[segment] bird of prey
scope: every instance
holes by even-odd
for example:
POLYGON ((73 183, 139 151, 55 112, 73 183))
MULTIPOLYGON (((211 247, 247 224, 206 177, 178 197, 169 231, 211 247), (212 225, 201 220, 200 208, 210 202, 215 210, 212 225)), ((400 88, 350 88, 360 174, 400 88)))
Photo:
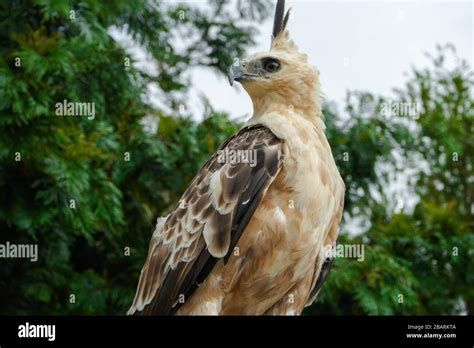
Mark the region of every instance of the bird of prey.
POLYGON ((197 174, 174 209, 167 217, 159 218, 151 240, 146 260, 141 272, 135 297, 128 314, 162 315, 300 315, 305 306, 312 304, 329 272, 331 259, 325 251, 336 243, 343 210, 345 186, 338 171, 324 131, 320 99, 319 72, 308 63, 307 55, 300 52, 285 28, 289 17, 289 10, 285 16, 284 1, 279 0, 276 7, 270 52, 252 54, 230 67, 229 82, 239 81, 253 101, 253 116, 239 132, 226 140, 197 174))

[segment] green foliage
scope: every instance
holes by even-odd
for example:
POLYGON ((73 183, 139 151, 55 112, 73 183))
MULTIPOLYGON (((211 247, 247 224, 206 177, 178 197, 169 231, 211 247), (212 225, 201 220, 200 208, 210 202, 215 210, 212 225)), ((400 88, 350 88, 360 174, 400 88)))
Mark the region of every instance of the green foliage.
MULTIPOLYGON (((36 0, 0 2, 0 242, 39 244, 39 262, 2 258, 0 269, 0 310, 2 314, 123 314, 130 304, 156 218, 170 211, 194 175, 222 141, 241 126, 207 106, 202 123, 180 110, 186 105, 189 69, 203 65, 223 74, 232 61, 253 44, 256 25, 238 19, 263 20, 269 13, 268 1, 211 1, 205 6, 155 1, 117 2, 36 0), (136 69, 132 55, 115 41, 117 33, 131 38, 147 52, 158 73, 136 69), (62 101, 95 103, 95 117, 57 117, 55 111, 62 101), (152 84, 160 91, 161 108, 151 108, 146 89, 152 84), (69 302, 73 293, 76 303, 69 302)), ((337 259, 317 302, 306 311, 315 314, 444 314, 474 311, 473 220, 473 122, 472 71, 462 63, 450 70, 445 68, 445 53, 449 53, 449 46, 433 57, 434 67, 414 72, 403 89, 397 90, 393 100, 361 92, 348 93, 344 117, 333 104, 325 107, 328 138, 347 187, 344 226, 339 242, 364 244, 366 258, 361 262, 345 258, 337 259), (408 184, 416 194, 416 209, 393 213, 393 198, 384 188, 408 167, 415 171, 408 184), (388 102, 420 102, 423 110, 417 120, 386 117, 380 110, 388 102), (358 218, 366 223, 358 236, 348 235, 346 226, 358 218)))
POLYGON ((446 59, 455 55, 454 47, 438 47, 437 54, 432 58, 433 66, 420 71, 415 68, 404 89, 396 89, 396 102, 420 103, 421 111, 418 117, 402 122, 393 117, 382 121, 375 110, 381 110, 383 101, 369 94, 359 95, 356 101, 369 110, 369 116, 365 119, 363 110, 355 108, 349 103, 349 113, 356 111, 351 117, 351 123, 341 128, 329 128, 330 141, 335 153, 347 151, 352 155, 350 163, 338 162, 348 187, 346 208, 348 215, 359 216, 364 207, 370 207, 364 213, 370 223, 370 227, 355 239, 344 233, 338 243, 365 244, 365 262, 344 258, 336 259, 333 270, 321 292, 321 298, 307 312, 317 314, 449 314, 474 313, 474 256, 473 178, 474 122, 473 71, 460 59, 454 68, 446 68, 446 59), (415 170, 408 184, 416 194, 417 203, 413 211, 392 212, 387 209, 387 199, 383 192, 386 174, 383 169, 376 166, 378 162, 399 161, 389 168, 393 175, 401 175, 403 169, 411 168, 415 170), (398 150, 403 156, 393 157, 393 150, 398 150))

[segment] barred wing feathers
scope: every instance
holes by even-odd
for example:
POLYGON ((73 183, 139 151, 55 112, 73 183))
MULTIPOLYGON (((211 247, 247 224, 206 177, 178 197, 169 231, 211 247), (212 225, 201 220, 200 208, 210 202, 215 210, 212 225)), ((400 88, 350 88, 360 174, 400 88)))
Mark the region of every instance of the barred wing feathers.
POLYGON ((147 258, 143 267, 134 301, 128 314, 158 314, 167 315, 176 313, 180 306, 180 295, 189 298, 195 290, 207 277, 220 258, 227 262, 234 248, 258 205, 281 168, 283 159, 282 142, 267 128, 260 124, 243 128, 240 132, 226 140, 219 149, 201 169, 191 183, 172 213, 166 218, 159 219, 149 247, 147 258))

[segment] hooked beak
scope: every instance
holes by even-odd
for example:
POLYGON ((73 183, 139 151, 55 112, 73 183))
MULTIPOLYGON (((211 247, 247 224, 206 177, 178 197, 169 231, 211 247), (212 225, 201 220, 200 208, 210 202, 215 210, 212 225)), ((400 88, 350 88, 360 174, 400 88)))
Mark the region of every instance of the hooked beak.
POLYGON ((247 78, 252 77, 258 77, 259 75, 253 73, 249 73, 242 65, 238 64, 239 65, 233 64, 232 64, 229 69, 228 77, 230 85, 232 86, 234 81, 238 81, 239 82, 247 78))
POLYGON ((233 86, 233 82, 241 80, 244 77, 245 73, 245 72, 240 64, 238 65, 232 64, 229 69, 228 77, 230 85, 233 86))

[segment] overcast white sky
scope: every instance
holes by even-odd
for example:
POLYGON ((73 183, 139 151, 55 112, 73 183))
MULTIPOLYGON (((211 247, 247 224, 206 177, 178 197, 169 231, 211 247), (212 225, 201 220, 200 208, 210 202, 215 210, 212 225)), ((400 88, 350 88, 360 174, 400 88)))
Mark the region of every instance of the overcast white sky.
MULTIPOLYGON (((310 62, 320 69, 322 88, 327 99, 341 103, 347 90, 367 90, 378 94, 389 95, 392 87, 402 86, 405 79, 404 73, 408 72, 412 64, 418 67, 427 66, 427 60, 423 52, 434 53, 436 44, 452 43, 456 47, 459 57, 466 59, 472 67, 473 55, 473 21, 474 13, 473 0, 461 1, 341 1, 287 0, 287 6, 293 8, 293 14, 288 25, 291 35, 302 51, 309 55, 310 62)), ((232 117, 244 116, 249 117, 253 109, 248 97, 238 83, 231 88, 226 78, 206 69, 195 69, 193 73, 194 86, 192 108, 198 110, 202 109, 198 98, 198 94, 204 94, 216 109, 229 112, 232 117)), ((272 18, 260 25, 261 31, 257 39, 258 44, 253 51, 265 51, 269 48, 272 18)))

